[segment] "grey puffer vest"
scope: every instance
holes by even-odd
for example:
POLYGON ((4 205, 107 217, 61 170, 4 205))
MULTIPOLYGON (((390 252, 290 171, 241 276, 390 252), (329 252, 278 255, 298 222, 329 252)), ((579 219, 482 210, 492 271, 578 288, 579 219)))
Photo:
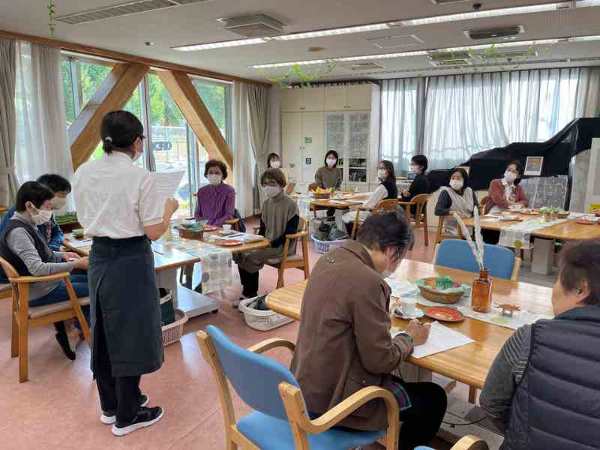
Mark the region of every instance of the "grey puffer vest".
POLYGON ((587 306, 568 311, 551 320, 540 320, 532 328, 531 347, 528 366, 513 398, 510 418, 502 450, 581 450, 600 449, 600 306, 587 306))

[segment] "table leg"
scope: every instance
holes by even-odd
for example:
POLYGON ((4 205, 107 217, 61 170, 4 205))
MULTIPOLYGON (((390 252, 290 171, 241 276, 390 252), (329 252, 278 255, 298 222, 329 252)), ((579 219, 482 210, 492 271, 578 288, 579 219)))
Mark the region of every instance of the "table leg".
POLYGON ((554 259, 554 240, 536 238, 532 257, 531 271, 534 273, 546 275, 550 274, 552 271, 554 259))
POLYGON ((338 229, 339 230, 344 231, 346 230, 345 225, 343 221, 343 217, 345 210, 337 209, 335 211, 335 222, 338 229))
MULTIPOLYGON (((167 270, 163 270, 157 273, 157 282, 158 286, 171 290, 174 298, 174 306, 184 311, 190 318, 211 312, 216 312, 219 308, 219 303, 207 296, 196 292, 184 286, 178 286, 177 279, 177 269, 171 269, 167 270)), ((191 276, 188 278, 191 280, 191 276)))

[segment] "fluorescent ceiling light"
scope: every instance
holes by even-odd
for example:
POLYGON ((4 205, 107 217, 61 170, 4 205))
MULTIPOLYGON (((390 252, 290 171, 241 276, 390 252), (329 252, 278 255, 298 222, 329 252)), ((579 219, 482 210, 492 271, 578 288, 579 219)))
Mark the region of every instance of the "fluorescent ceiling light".
MULTIPOLYGON (((510 15, 526 14, 553 11, 572 8, 574 2, 557 2, 553 3, 520 6, 487 10, 472 11, 461 13, 419 18, 402 20, 390 24, 393 25, 414 26, 450 22, 510 15)), ((600 6, 600 0, 581 0, 576 2, 575 8, 600 6)))
POLYGON ((571 37, 567 39, 570 42, 583 42, 600 40, 600 35, 594 35, 590 36, 583 36, 571 37))
POLYGON ((180 51, 191 51, 222 48, 242 46, 260 44, 265 43, 267 39, 259 38, 254 38, 252 39, 244 39, 202 44, 195 44, 182 46, 172 47, 174 49, 180 51))
MULTIPOLYGON (((296 65, 306 65, 323 64, 333 62, 348 62, 397 58, 415 56, 424 56, 432 52, 457 52, 471 50, 484 50, 492 47, 497 48, 515 47, 539 45, 550 45, 569 40, 564 38, 547 39, 503 42, 492 44, 482 44, 470 46, 443 48, 402 52, 356 56, 344 57, 337 57, 329 59, 325 59, 302 61, 274 63, 256 65, 250 66, 255 69, 290 67, 296 65)), ((583 40, 591 40, 600 39, 600 36, 584 36, 574 39, 583 40)))
POLYGON ((275 40, 292 40, 312 38, 358 33, 382 30, 390 28, 390 26, 386 23, 378 23, 380 24, 375 24, 355 26, 321 30, 281 35, 271 37, 275 40))

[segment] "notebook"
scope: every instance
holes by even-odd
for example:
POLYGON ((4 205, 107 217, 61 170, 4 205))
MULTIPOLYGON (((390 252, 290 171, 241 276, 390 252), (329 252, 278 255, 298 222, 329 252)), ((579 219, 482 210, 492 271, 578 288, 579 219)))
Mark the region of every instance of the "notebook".
MULTIPOLYGON (((416 358, 421 358, 462 346, 467 345, 474 342, 474 340, 437 322, 432 322, 429 337, 425 344, 414 347, 412 356, 416 358)), ((398 335, 398 330, 392 330, 392 336, 398 335)))

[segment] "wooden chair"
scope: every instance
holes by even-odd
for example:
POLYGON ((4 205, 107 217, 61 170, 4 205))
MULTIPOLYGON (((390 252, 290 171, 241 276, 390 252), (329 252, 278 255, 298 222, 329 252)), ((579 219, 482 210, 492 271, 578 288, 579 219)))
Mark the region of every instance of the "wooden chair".
POLYGON ((47 325, 73 318, 77 318, 81 325, 85 340, 90 343, 90 331, 80 306, 89 304, 89 298, 77 298, 69 277, 69 273, 59 273, 42 277, 20 276, 9 262, 0 257, 0 264, 8 277, 12 288, 12 304, 11 357, 19 357, 19 382, 24 382, 28 380, 28 337, 29 327, 47 325), (69 295, 69 300, 59 303, 49 305, 33 307, 29 307, 29 284, 37 282, 48 282, 51 281, 64 281, 69 295))
POLYGON ((391 392, 376 386, 365 387, 320 416, 311 420, 307 413, 305 403, 298 383, 290 371, 278 362, 259 354, 274 348, 284 347, 293 352, 295 347, 294 343, 281 339, 269 339, 253 346, 246 350, 236 345, 217 328, 211 325, 206 330, 197 332, 197 338, 204 357, 211 366, 219 388, 219 396, 225 419, 226 449, 231 450, 241 449, 260 450, 268 442, 269 448, 305 450, 312 448, 329 448, 342 449, 362 447, 385 437, 385 449, 395 450, 398 444, 399 428, 399 413, 397 401, 391 392), (383 399, 387 408, 388 429, 379 431, 358 431, 335 427, 339 422, 351 414, 358 408, 373 399, 383 399), (229 387, 229 383, 246 404, 253 408, 252 412, 236 421, 229 387))
POLYGON ((278 272, 277 288, 280 288, 284 286, 284 273, 286 269, 293 268, 303 270, 305 279, 309 278, 309 264, 308 241, 308 222, 301 218, 299 230, 297 233, 286 235, 283 249, 283 253, 282 257, 272 258, 267 261, 267 265, 277 268, 278 272), (289 255, 288 254, 289 249, 293 242, 300 240, 302 253, 300 256, 296 253, 289 255))
POLYGON ((447 216, 439 216, 438 224, 437 228, 435 244, 439 244, 442 240, 447 239, 456 239, 458 238, 463 239, 462 231, 458 227, 458 236, 450 234, 445 232, 444 227, 445 220, 447 216))
POLYGON ((423 228, 425 246, 428 246, 429 242, 428 235, 427 207, 427 203, 430 197, 430 194, 418 194, 409 202, 400 201, 398 204, 404 206, 407 213, 407 218, 409 218, 414 229, 423 228), (411 207, 414 207, 414 215, 412 214, 411 207))
POLYGON ((385 212, 394 211, 398 208, 399 203, 398 199, 386 199, 382 200, 372 209, 360 207, 356 210, 356 215, 355 217, 351 234, 351 239, 356 239, 357 232, 360 225, 360 211, 370 211, 374 214, 380 214, 385 212))

